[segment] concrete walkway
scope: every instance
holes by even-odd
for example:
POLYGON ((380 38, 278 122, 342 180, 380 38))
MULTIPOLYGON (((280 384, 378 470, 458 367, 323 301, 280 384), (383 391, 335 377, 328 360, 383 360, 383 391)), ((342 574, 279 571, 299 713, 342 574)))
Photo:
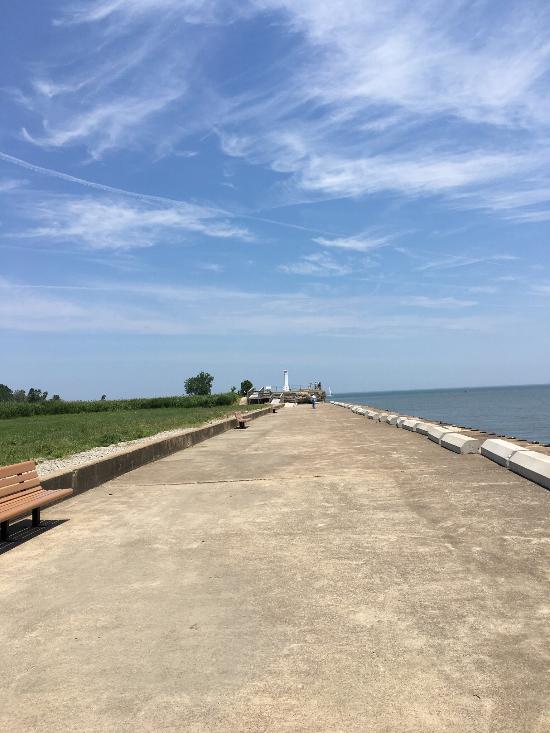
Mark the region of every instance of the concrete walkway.
POLYGON ((414 434, 373 422, 336 407, 322 405, 315 411, 305 405, 256 420, 246 431, 232 431, 143 468, 46 511, 44 530, 15 532, 11 548, 0 555, 0 646, 2 657, 0 728, 11 733, 41 731, 176 732, 302 732, 422 733, 427 732, 548 733, 550 726, 549 492, 477 456, 457 456, 414 434))

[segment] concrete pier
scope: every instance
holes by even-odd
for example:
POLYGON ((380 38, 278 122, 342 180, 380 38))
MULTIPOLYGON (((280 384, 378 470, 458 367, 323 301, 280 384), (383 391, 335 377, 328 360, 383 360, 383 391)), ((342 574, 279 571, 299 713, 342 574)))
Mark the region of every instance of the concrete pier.
POLYGON ((305 404, 257 419, 245 430, 230 430, 194 447, 145 466, 43 512, 44 528, 13 527, 13 543, 0 548, 0 640, 2 652, 0 726, 11 733, 49 732, 238 732, 501 733, 546 733, 550 728, 549 682, 550 606, 548 589, 550 492, 477 454, 460 456, 419 435, 322 403, 315 411, 305 404))

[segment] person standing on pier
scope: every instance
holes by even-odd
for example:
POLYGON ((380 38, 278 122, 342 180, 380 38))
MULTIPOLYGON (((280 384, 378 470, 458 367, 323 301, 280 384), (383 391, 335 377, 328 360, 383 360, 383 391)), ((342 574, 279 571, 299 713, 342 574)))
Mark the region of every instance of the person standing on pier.
POLYGON ((316 407, 316 395, 314 394, 312 394, 311 398, 312 408, 315 409, 316 407))

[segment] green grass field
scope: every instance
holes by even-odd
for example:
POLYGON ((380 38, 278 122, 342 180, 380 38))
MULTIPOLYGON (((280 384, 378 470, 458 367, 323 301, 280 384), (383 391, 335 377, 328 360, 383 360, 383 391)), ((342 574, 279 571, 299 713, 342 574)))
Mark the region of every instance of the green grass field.
POLYGON ((162 431, 182 428, 195 427, 214 419, 233 414, 235 410, 257 409, 258 406, 218 406, 214 407, 145 409, 128 411, 33 416, 0 420, 0 466, 31 459, 37 461, 54 458, 59 458, 95 447, 146 437, 162 431))

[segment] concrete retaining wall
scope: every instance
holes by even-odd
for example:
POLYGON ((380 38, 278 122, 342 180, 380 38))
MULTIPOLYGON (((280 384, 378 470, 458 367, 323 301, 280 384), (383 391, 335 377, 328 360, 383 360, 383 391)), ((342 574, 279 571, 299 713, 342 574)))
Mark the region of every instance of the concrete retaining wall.
MULTIPOLYGON (((237 426, 236 418, 231 418, 167 438, 159 439, 146 445, 134 448, 78 467, 78 468, 50 475, 40 482, 45 489, 73 488, 75 495, 86 491, 151 462, 158 460, 175 452, 188 448, 237 426)), ((269 406, 249 413, 248 417, 252 420, 270 413, 273 409, 269 406)))

